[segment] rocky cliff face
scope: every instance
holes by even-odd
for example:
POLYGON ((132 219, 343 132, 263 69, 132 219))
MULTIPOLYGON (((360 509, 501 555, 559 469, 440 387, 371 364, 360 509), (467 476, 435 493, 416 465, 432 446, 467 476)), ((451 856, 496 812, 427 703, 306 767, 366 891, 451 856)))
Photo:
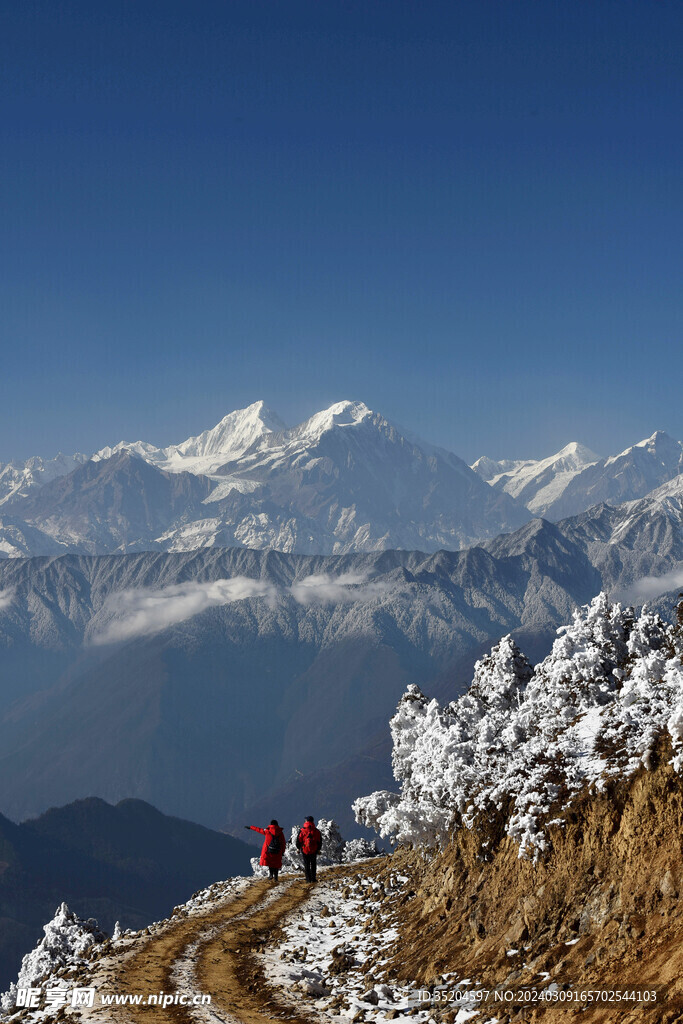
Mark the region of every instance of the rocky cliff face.
MULTIPOLYGON (((615 780, 602 793, 587 791, 574 800, 549 831, 551 849, 538 863, 519 857, 518 845, 495 826, 460 831, 451 843, 426 865, 420 853, 404 851, 391 866, 410 876, 411 888, 406 895, 399 937, 387 970, 426 985, 450 970, 490 988, 546 987, 553 983, 562 988, 657 990, 658 1000, 655 1005, 633 1004, 618 1008, 623 1015, 616 1018, 614 1004, 591 1010, 590 1021, 675 1021, 683 1011, 683 954, 680 944, 683 916, 679 895, 683 889, 683 783, 669 763, 671 750, 661 744, 654 769, 643 769, 630 780, 615 780)), ((563 1021, 586 1017, 581 1008, 565 1004, 554 1008, 526 1006, 523 1017, 496 1006, 497 1020, 563 1021)))

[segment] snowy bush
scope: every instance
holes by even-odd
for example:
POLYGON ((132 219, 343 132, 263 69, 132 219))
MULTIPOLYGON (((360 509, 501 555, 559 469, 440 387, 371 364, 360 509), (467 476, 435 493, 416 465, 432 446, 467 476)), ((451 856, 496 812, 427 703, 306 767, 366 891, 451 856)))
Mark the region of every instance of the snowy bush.
POLYGON ((33 951, 24 956, 16 984, 11 984, 10 989, 0 997, 0 1007, 4 1013, 8 1013, 15 1007, 17 989, 35 987, 47 981, 61 967, 76 966, 85 959, 93 945, 103 942, 107 937, 99 928, 95 919, 82 920, 69 910, 66 903, 62 903, 52 921, 44 926, 44 937, 38 944, 33 951))
POLYGON ((317 827, 321 833, 322 839, 322 848, 318 858, 318 864, 323 865, 331 865, 341 863, 345 844, 337 824, 333 819, 327 820, 322 818, 317 821, 317 827))
POLYGON ((257 877, 268 877, 269 871, 267 867, 260 865, 259 861, 259 857, 250 858, 250 862, 253 874, 257 877))
POLYGON ((399 794, 382 791, 355 801, 356 820, 397 841, 431 848, 446 841, 461 823, 470 828, 481 815, 504 814, 506 832, 520 844, 520 853, 539 855, 547 846, 542 820, 553 806, 564 806, 585 784, 603 787, 608 776, 632 774, 641 764, 647 767, 656 741, 666 731, 672 740, 676 770, 683 768, 683 667, 681 659, 681 632, 644 608, 639 618, 602 594, 574 615, 573 624, 561 628, 550 654, 534 670, 509 636, 502 639, 476 666, 470 690, 445 707, 427 699, 416 686, 409 686, 391 722, 394 774, 402 789, 399 794))
POLYGON ((378 856, 381 852, 378 847, 376 841, 369 841, 363 838, 359 838, 345 842, 342 858, 343 863, 351 863, 361 859, 378 856))

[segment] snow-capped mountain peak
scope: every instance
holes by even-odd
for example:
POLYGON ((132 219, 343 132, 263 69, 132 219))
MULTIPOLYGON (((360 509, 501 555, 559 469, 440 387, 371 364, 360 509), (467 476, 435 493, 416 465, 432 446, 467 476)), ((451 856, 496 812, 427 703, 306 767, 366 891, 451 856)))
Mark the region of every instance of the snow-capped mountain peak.
POLYGON ((99 450, 92 458, 96 461, 109 458, 121 450, 129 451, 166 472, 188 472, 211 476, 224 464, 241 456, 257 441, 270 433, 278 432, 287 429, 285 423, 260 400, 244 409, 236 410, 228 414, 215 426, 187 439, 179 444, 158 448, 143 441, 123 442, 99 450))
POLYGON ((590 462, 598 462, 600 457, 586 446, 578 442, 574 441, 565 446, 554 458, 555 461, 563 458, 568 459, 573 458, 577 460, 577 463, 584 465, 590 462))
MULTIPOLYGON (((531 512, 555 521, 578 514, 600 503, 619 504, 626 501, 635 501, 676 479, 683 469, 683 443, 675 440, 663 431, 658 431, 614 456, 601 458, 578 442, 572 442, 553 456, 542 460, 496 462, 483 456, 471 467, 491 486, 521 500, 531 512)), ((673 484, 673 493, 677 492, 677 486, 673 484)))
POLYGON ((629 447, 617 455, 608 458, 605 462, 606 467, 631 456, 640 451, 647 453, 666 463, 683 459, 683 445, 672 438, 665 431, 657 430, 649 437, 644 439, 629 447))
POLYGON ((165 449, 171 458, 175 453, 186 458, 213 455, 225 456, 225 461, 238 457, 250 447, 254 442, 265 434, 285 430, 286 426, 277 414, 268 409, 261 399, 244 409, 234 411, 228 414, 214 427, 177 445, 165 449))
POLYGON ((296 434, 300 437, 319 437, 325 432, 335 427, 353 426, 374 415, 372 411, 362 402, 345 400, 334 404, 328 408, 315 414, 297 428, 296 434))
POLYGON ((497 479, 504 473, 508 473, 513 472, 523 466, 532 465, 531 460, 495 460, 487 456, 481 456, 472 464, 470 468, 486 481, 490 483, 492 480, 497 479))
POLYGON ((483 455, 470 467, 492 486, 522 500, 534 514, 545 515, 546 511, 564 490, 572 479, 588 467, 598 462, 600 457, 581 443, 575 441, 568 444, 555 454, 540 460, 505 460, 498 462, 483 455))

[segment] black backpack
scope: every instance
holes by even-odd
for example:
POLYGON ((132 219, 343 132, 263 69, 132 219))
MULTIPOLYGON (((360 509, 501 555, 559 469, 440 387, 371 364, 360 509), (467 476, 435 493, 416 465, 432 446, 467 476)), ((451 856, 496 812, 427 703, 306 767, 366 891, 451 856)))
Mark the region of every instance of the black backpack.
POLYGON ((267 853, 271 855, 276 855, 280 853, 281 848, 280 839, 278 835, 274 835, 271 840, 267 848, 267 853))

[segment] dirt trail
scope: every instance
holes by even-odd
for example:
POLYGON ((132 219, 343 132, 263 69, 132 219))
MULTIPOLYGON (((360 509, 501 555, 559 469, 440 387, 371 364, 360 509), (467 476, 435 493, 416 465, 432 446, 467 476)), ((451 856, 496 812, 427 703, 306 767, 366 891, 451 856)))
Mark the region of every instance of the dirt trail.
MULTIPOLYGON (((312 889, 302 879, 285 877, 277 887, 266 880, 255 881, 239 895, 229 897, 206 912, 171 922, 160 935, 153 936, 114 973, 115 988, 120 993, 150 994, 192 991, 211 995, 211 1005, 130 1006, 102 1009, 90 1018, 129 1024, 168 1024, 169 1020, 181 1024, 270 1024, 278 1018, 296 1024, 312 1024, 305 1011, 299 1013, 280 1000, 277 990, 270 987, 254 954, 262 950, 270 935, 288 914, 309 898, 312 889)), ((346 867, 325 871, 325 879, 356 873, 346 867)))

